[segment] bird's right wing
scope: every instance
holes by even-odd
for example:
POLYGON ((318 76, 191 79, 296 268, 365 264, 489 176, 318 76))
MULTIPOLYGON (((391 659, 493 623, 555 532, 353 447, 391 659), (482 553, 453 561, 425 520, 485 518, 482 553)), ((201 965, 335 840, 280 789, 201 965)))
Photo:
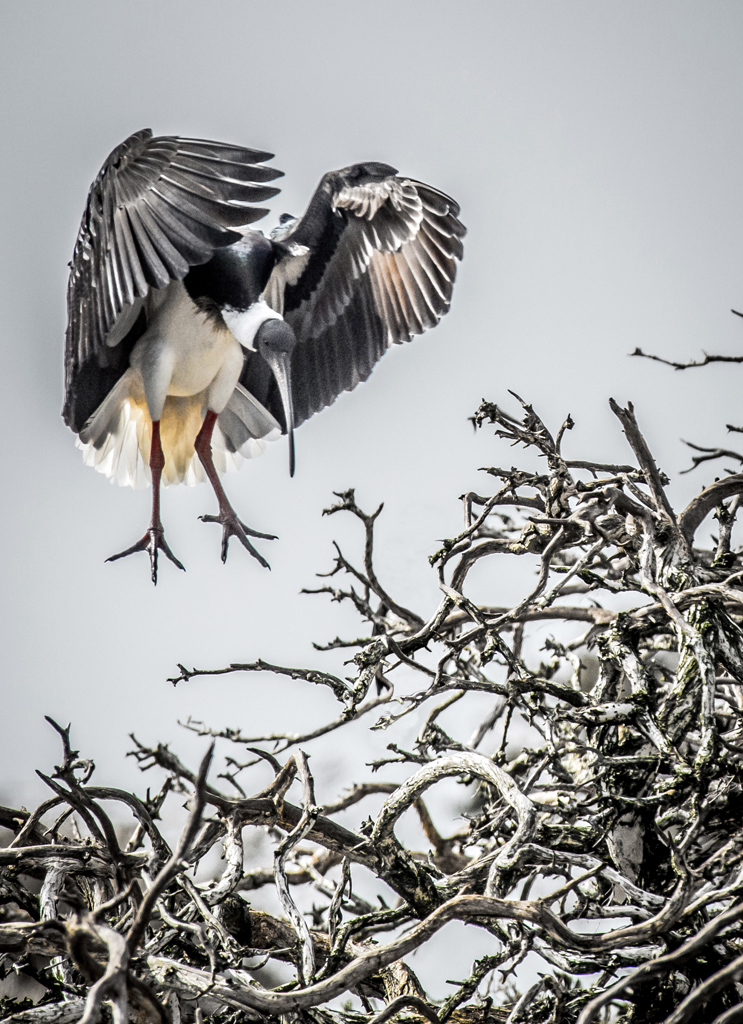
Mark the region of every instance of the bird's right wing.
MULTIPOLYGON (((281 256, 265 289, 266 300, 292 327, 298 340, 291 361, 294 418, 296 426, 364 379, 389 346, 406 341, 435 325, 448 310, 465 229, 458 217, 459 207, 453 199, 429 185, 397 176, 393 167, 369 162, 324 175, 304 216, 277 237, 276 246, 281 256)), ((248 363, 244 384, 280 418, 282 413, 274 385, 255 359, 248 363), (263 381, 249 379, 262 373, 263 381)))
POLYGON ((66 397, 63 417, 77 431, 125 370, 118 347, 136 322, 148 291, 184 278, 190 267, 207 262, 217 249, 232 244, 242 236, 234 228, 252 223, 268 211, 251 205, 274 196, 279 190, 265 184, 283 173, 260 164, 273 154, 209 141, 174 137, 153 137, 150 129, 135 133, 111 153, 91 187, 73 255, 68 286, 68 322, 66 342, 66 397))

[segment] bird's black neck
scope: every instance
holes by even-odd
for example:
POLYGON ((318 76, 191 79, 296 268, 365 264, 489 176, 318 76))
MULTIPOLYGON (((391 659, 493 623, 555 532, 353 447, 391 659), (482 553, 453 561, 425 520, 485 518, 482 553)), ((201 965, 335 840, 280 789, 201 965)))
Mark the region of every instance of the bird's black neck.
POLYGON ((197 305, 207 311, 219 311, 227 307, 238 310, 246 310, 258 300, 265 287, 275 262, 273 244, 259 231, 248 231, 243 239, 231 246, 218 250, 208 262, 200 266, 192 267, 184 280, 186 290, 197 305))

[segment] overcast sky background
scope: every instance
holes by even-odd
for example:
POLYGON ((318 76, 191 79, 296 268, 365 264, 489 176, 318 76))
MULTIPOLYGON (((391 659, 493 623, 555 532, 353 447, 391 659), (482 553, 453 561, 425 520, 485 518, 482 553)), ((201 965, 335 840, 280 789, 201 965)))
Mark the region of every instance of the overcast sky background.
MULTIPOLYGON (((350 612, 298 592, 331 564, 333 536, 355 557, 361 550, 360 528, 320 514, 336 490, 354 487, 367 510, 386 502, 380 525, 380 576, 397 598, 427 614, 439 599, 425 557, 461 526, 460 493, 488 486, 476 467, 519 458, 488 432, 475 438, 467 419, 483 397, 513 407, 509 387, 531 402, 554 429, 570 411, 577 423, 565 447, 571 456, 626 461, 629 452, 607 400, 632 401, 660 464, 673 477, 672 500, 682 505, 706 478, 677 475, 690 461, 679 439, 724 443, 726 422, 741 423, 741 368, 718 366, 683 374, 627 356, 636 346, 678 358, 742 351, 743 323, 728 311, 743 306, 743 8, 738 2, 386 2, 78 2, 14 3, 0 3, 0 89, 4 156, 0 165, 2 330, 2 698, 0 718, 0 802, 33 803, 45 793, 33 770, 58 764, 59 746, 42 715, 73 723, 75 746, 98 763, 98 784, 156 785, 125 758, 131 730, 144 742, 168 741, 191 764, 206 744, 176 725, 189 716, 255 733, 285 725, 296 730, 335 714, 332 697, 304 684, 258 676, 195 681, 174 690, 166 681, 179 662, 206 667, 256 659, 340 670, 340 657, 317 654, 310 641, 360 633, 350 612), (269 149, 286 175, 265 229, 284 211, 300 214, 323 172, 364 158, 384 161, 457 197, 469 232, 451 312, 435 331, 387 355, 369 381, 299 429, 297 477, 289 480, 285 440, 225 480, 234 505, 249 525, 281 536, 260 546, 273 566, 267 573, 233 542, 226 567, 219 560, 219 529, 196 520, 216 504, 208 487, 167 489, 162 502, 168 540, 189 571, 183 575, 163 559, 158 587, 152 587, 144 554, 110 565, 103 560, 141 536, 148 518, 149 493, 119 489, 85 466, 62 419, 66 271, 90 182, 112 147, 142 127, 269 149)), ((339 741, 313 757, 320 800, 332 798, 366 759, 339 741)), ((494 566, 478 583, 479 595, 495 605, 516 596, 512 578, 494 566)), ((416 722, 394 738, 411 740, 416 722)), ((391 738, 375 733, 378 752, 391 738)))

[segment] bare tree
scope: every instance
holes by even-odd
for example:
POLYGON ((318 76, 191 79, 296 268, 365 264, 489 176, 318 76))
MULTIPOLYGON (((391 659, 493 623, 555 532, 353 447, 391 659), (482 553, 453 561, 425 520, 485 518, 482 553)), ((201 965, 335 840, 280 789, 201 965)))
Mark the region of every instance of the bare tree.
POLYGON ((169 748, 133 741, 142 769, 165 773, 160 792, 146 799, 92 782, 92 765, 73 750, 70 731, 55 724, 63 743, 63 761, 46 780, 52 795, 32 813, 3 807, 0 820, 13 839, 0 853, 0 948, 5 965, 39 981, 46 992, 36 1005, 4 1004, 12 1022, 170 1021, 300 1019, 326 1024, 379 1024, 390 1019, 520 1024, 622 1020, 634 1024, 743 1021, 743 703, 743 562, 731 539, 743 488, 743 473, 732 473, 704 488, 683 510, 674 510, 632 407, 611 406, 629 443, 628 465, 569 459, 562 452, 570 417, 554 435, 528 403, 517 418, 486 401, 473 417, 477 426, 495 424, 498 438, 537 453, 537 468, 487 468, 492 490, 463 495, 464 528, 429 558, 441 595, 436 607, 412 611, 390 593, 375 570, 374 531, 382 507, 368 515, 346 491, 328 513, 354 516, 363 530, 363 553, 356 563, 337 548, 334 565, 319 590, 357 611, 363 636, 327 645, 349 651, 350 675, 252 662, 211 670, 181 667, 174 683, 224 672, 273 672, 328 688, 339 704, 338 715, 309 733, 254 736, 192 722, 189 728, 238 748, 217 780, 210 771, 211 749, 197 771, 190 770, 169 748), (414 720, 421 726, 411 750, 392 742, 374 770, 393 765, 402 782, 361 777, 332 804, 319 807, 304 745, 315 739, 332 745, 335 733, 362 719, 383 730, 414 720), (454 919, 481 929, 482 953, 444 1001, 430 998, 404 959, 454 919), (467 596, 472 568, 507 565, 519 559, 537 571, 517 604, 489 607, 467 596), (461 781, 465 819, 436 822, 429 791, 446 777, 461 781), (190 810, 182 832, 172 849, 157 822, 164 801, 185 796, 190 810), (250 827, 266 829, 274 845, 270 863, 251 863, 243 844, 250 827), (398 837, 400 817, 411 808, 420 818, 430 849, 417 851, 398 837), (466 736, 445 727, 450 707, 489 705, 466 736), (213 848, 223 849, 223 868, 204 883, 193 870, 213 848), (124 846, 104 804, 131 814, 137 826, 124 846), (257 911, 245 897, 274 886, 282 912, 257 911), (694 540, 703 523, 714 512, 718 535, 707 545, 694 540), (373 904, 361 878, 373 878, 392 898, 373 904), (268 764, 274 780, 258 792, 250 776, 268 764), (352 829, 336 820, 349 807, 360 811, 352 829), (376 800, 374 817, 360 816, 376 800))

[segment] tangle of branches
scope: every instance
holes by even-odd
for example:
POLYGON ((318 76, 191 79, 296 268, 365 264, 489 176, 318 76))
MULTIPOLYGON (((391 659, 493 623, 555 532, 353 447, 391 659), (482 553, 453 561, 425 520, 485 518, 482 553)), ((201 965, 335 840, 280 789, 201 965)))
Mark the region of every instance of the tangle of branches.
POLYGON ((375 565, 375 527, 382 510, 367 514, 346 491, 327 512, 356 518, 364 541, 358 561, 340 551, 319 591, 351 606, 360 618, 359 636, 329 644, 350 657, 348 675, 257 661, 208 670, 179 666, 178 684, 215 673, 270 672, 329 689, 338 711, 313 731, 253 736, 236 726, 221 731, 193 721, 189 727, 232 750, 224 774, 214 776, 211 748, 198 769, 190 769, 167 747, 133 741, 141 769, 160 775, 160 791, 145 798, 94 783, 91 764, 73 748, 70 730, 54 723, 64 748, 61 763, 46 780, 51 796, 33 812, 0 807, 9 845, 0 850, 0 952, 5 966, 42 986, 34 1004, 5 1000, 5 1011, 16 1024, 92 1022, 302 1019, 320 1024, 380 1024, 387 1020, 561 1024, 619 1020, 633 1024, 743 1021, 743 560, 732 540, 743 475, 734 472, 706 486, 684 509, 675 509, 631 405, 611 405, 629 445, 626 466, 563 454, 570 418, 554 434, 529 404, 516 417, 485 401, 473 417, 477 426, 495 425, 497 438, 538 454, 538 470, 488 467, 488 493, 463 495, 464 527, 429 558, 440 596, 433 606, 412 610, 389 591, 375 565), (406 748, 397 742, 331 803, 319 806, 305 746, 333 746, 339 733, 360 721, 392 738, 415 722, 417 739, 406 748), (444 998, 428 995, 406 958, 457 920, 481 934, 481 953, 444 998), (435 788, 444 778, 461 782, 463 816, 456 821, 435 820, 435 788), (536 570, 520 601, 498 603, 499 581, 516 560, 536 570), (159 821, 164 801, 184 802, 189 811, 179 839, 169 842, 159 821), (418 816, 427 844, 420 851, 402 838, 401 818, 408 809, 418 816), (197 880, 196 867, 215 847, 224 857, 213 877, 197 880), (255 909, 248 900, 272 889, 277 913, 255 909), (256 831, 270 839, 272 854, 253 859, 256 831), (115 824, 124 812, 136 826, 125 845, 115 824), (474 568, 492 604, 470 597, 474 568), (718 520, 712 543, 696 541, 706 519, 718 520))

